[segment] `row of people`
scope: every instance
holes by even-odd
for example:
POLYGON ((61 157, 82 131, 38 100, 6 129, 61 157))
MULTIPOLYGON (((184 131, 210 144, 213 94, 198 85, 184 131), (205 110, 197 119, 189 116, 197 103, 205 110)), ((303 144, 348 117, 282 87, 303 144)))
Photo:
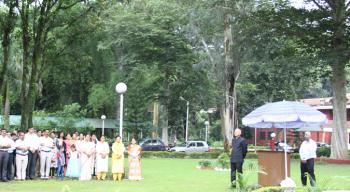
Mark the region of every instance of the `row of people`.
MULTIPOLYGON (((99 179, 103 180, 107 177, 110 148, 103 135, 99 141, 93 134, 93 136, 74 133, 72 137, 69 134, 65 137, 64 133, 60 133, 58 138, 54 132, 50 134, 48 130, 41 133, 37 132, 31 127, 26 134, 23 132, 9 134, 5 129, 1 129, 0 144, 0 179, 5 182, 14 178, 18 180, 34 179, 36 175, 36 170, 40 169, 40 178, 46 180, 55 176, 62 181, 64 177, 79 178, 79 180, 91 180, 94 175, 99 179), (40 168, 37 167, 37 162, 40 162, 40 168)), ((112 175, 114 180, 121 180, 124 174, 124 156, 125 148, 120 137, 117 136, 112 146, 112 175)), ((140 160, 141 148, 133 138, 128 148, 129 171, 128 178, 131 180, 141 180, 141 164, 140 160)))

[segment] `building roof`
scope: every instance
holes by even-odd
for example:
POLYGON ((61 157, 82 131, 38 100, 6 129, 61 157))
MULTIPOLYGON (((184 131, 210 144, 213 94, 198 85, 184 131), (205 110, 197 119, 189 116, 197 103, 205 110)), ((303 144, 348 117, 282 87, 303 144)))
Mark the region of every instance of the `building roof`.
MULTIPOLYGON (((301 102, 309 105, 312 106, 317 109, 333 109, 332 102, 333 98, 331 97, 327 97, 323 98, 318 98, 302 99, 298 100, 301 102)), ((350 93, 347 93, 346 96, 348 99, 346 108, 350 108, 350 93)))

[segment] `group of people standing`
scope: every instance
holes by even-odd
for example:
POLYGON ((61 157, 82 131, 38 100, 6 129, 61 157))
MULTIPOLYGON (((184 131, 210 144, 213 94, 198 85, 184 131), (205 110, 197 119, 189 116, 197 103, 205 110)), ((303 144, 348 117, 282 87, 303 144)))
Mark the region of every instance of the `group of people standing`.
MULTIPOLYGON (((44 180, 55 178, 62 180, 66 177, 77 178, 82 181, 91 180, 95 175, 98 180, 105 180, 109 171, 109 156, 112 151, 112 169, 111 171, 113 180, 121 181, 124 175, 124 154, 126 150, 120 136, 116 137, 111 149, 104 136, 98 140, 96 135, 73 133, 72 135, 61 132, 57 137, 56 133, 46 130, 42 132, 40 131, 36 132, 33 128, 29 128, 27 133, 21 132, 8 133, 6 129, 1 129, 0 142, 0 177, 1 181, 6 182, 15 178, 17 180, 32 180, 38 176, 44 180)), ((127 149, 128 155, 129 165, 128 180, 141 180, 141 147, 137 144, 135 139, 133 138, 127 149)))

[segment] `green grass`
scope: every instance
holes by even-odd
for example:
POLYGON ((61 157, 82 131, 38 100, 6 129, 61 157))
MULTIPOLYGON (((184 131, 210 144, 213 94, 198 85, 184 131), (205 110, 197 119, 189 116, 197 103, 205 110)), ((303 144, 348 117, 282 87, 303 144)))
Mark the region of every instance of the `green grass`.
MULTIPOLYGON (((14 181, 7 183, 0 183, 0 192, 63 192, 93 192, 97 191, 112 192, 161 192, 165 191, 170 192, 208 192, 219 191, 217 192, 229 191, 229 172, 220 172, 195 169, 199 160, 187 159, 143 159, 142 163, 144 180, 138 182, 125 180, 121 182, 105 181, 86 181, 66 180, 62 182, 54 180, 46 181, 14 181)), ((315 164, 316 178, 322 187, 327 187, 333 189, 350 189, 350 166, 346 165, 339 165, 315 164)), ((299 163, 296 161, 292 161, 292 177, 300 187, 300 178, 299 163)), ((249 177, 249 183, 253 184, 257 182, 257 174, 247 174, 249 177)), ((257 160, 247 160, 246 165, 251 161, 257 160)))

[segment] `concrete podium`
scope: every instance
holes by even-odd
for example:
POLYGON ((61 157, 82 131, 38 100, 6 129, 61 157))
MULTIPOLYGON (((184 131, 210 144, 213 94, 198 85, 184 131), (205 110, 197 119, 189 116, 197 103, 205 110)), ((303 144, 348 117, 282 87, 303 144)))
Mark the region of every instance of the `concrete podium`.
MULTIPOLYGON (((266 173, 267 174, 259 173, 258 176, 258 184, 262 186, 279 186, 281 182, 281 181, 285 179, 285 166, 284 159, 285 161, 284 151, 265 151, 261 150, 257 152, 258 154, 258 159, 259 169, 266 173)), ((288 177, 290 177, 290 155, 291 154, 287 153, 287 169, 288 177)))

